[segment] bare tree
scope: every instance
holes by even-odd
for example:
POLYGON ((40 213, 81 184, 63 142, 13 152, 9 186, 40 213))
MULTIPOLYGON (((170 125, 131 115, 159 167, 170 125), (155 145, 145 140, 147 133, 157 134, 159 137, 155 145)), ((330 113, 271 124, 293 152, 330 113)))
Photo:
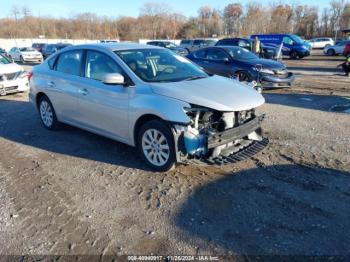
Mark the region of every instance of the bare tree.
POLYGON ((230 35, 239 35, 240 33, 240 23, 241 25, 240 19, 243 14, 243 9, 241 4, 239 3, 228 4, 224 9, 223 19, 224 21, 225 34, 230 35))

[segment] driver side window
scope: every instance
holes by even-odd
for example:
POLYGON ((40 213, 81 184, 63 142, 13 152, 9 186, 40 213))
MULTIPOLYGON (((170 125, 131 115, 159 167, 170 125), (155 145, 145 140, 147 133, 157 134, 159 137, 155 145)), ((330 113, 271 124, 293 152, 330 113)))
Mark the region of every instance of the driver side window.
POLYGON ((118 73, 122 74, 122 70, 117 64, 114 60, 107 55, 100 52, 94 51, 87 51, 86 60, 85 73, 85 77, 88 78, 96 80, 102 81, 103 78, 105 74, 114 73, 118 73))

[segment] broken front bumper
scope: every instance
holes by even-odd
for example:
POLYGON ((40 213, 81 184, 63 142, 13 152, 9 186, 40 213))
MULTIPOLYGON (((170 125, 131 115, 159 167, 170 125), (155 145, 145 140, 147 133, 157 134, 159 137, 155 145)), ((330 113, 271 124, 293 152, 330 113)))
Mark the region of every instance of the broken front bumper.
POLYGON ((247 136, 255 131, 260 128, 261 123, 264 119, 264 115, 258 117, 256 117, 252 120, 246 123, 234 128, 218 133, 215 134, 208 137, 208 149, 216 148, 216 147, 227 144, 234 141, 242 138, 247 136))
POLYGON ((262 75, 261 79, 261 83, 264 89, 265 88, 277 88, 290 87, 294 81, 295 79, 295 77, 293 73, 289 72, 287 76, 285 78, 284 76, 270 75, 264 74, 266 75, 262 75))
POLYGON ((185 163, 208 164, 216 164, 220 165, 230 163, 234 163, 251 157, 265 148, 268 144, 268 139, 262 137, 261 124, 264 118, 264 114, 255 118, 245 123, 233 128, 207 136, 206 145, 208 154, 199 156, 187 155, 184 148, 183 142, 180 135, 177 144, 176 142, 178 152, 185 152, 185 155, 178 154, 177 157, 178 162, 185 163))

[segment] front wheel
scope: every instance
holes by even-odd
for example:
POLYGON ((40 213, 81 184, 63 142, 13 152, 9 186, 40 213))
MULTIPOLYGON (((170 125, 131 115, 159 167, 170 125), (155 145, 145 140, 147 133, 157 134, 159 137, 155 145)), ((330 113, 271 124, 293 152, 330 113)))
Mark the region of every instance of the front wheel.
POLYGON ((176 158, 175 145, 174 138, 173 134, 171 130, 163 121, 157 120, 154 120, 147 122, 142 126, 140 131, 138 135, 137 144, 138 149, 141 156, 144 161, 154 170, 158 172, 163 172, 167 171, 171 169, 175 166, 176 158))
POLYGON ((245 71, 238 71, 240 72, 236 72, 235 75, 236 79, 238 79, 238 81, 243 82, 250 82, 252 80, 249 74, 245 71))
POLYGON ((20 57, 20 63, 23 64, 25 63, 23 62, 25 62, 23 57, 21 55, 20 57))

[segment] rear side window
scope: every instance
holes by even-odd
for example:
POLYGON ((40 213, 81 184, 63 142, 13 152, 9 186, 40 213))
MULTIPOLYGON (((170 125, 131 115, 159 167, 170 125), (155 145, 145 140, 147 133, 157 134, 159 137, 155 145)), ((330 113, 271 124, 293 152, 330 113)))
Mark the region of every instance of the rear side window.
POLYGON ((82 50, 72 50, 74 51, 70 51, 60 54, 56 66, 56 71, 72 75, 81 76, 81 68, 82 54, 82 50))
POLYGON ((57 56, 53 56, 55 57, 50 58, 48 61, 49 68, 52 70, 54 69, 54 66, 57 59, 57 56))
POLYGON ((189 44, 192 42, 189 40, 182 40, 180 44, 189 44))
POLYGON ((100 52, 94 51, 88 51, 86 56, 85 77, 97 80, 102 81, 104 75, 111 73, 118 73, 123 74, 122 70, 112 58, 107 55, 100 52))
POLYGON ((206 54, 207 50, 205 49, 204 49, 194 52, 193 56, 196 58, 203 59, 207 58, 206 57, 206 54))

